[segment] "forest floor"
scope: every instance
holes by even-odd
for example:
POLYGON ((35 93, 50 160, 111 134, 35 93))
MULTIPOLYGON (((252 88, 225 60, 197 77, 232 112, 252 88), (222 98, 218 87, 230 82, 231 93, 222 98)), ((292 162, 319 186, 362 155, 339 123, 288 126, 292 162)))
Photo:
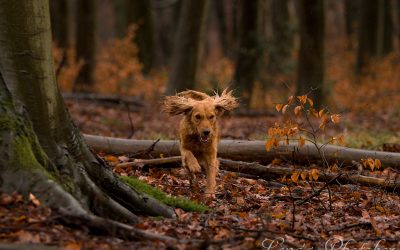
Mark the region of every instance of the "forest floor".
MULTIPOLYGON (((218 185, 216 199, 207 201, 203 197, 205 174, 198 174, 199 186, 191 187, 185 170, 181 168, 172 169, 144 168, 126 168, 115 172, 127 176, 134 176, 174 196, 183 196, 208 206, 210 210, 206 213, 190 212, 176 209, 177 219, 158 218, 141 216, 141 222, 136 226, 143 230, 173 237, 183 241, 179 244, 172 245, 168 242, 144 240, 127 240, 112 236, 93 235, 84 228, 71 228, 61 224, 57 215, 49 209, 41 206, 35 197, 24 198, 17 194, 10 195, 0 194, 0 249, 34 249, 32 245, 27 244, 38 243, 68 249, 256 249, 280 249, 284 248, 303 249, 314 247, 318 249, 343 249, 347 248, 372 249, 400 249, 400 198, 398 194, 380 189, 351 184, 331 185, 312 198, 306 198, 325 184, 314 181, 299 181, 295 183, 288 183, 282 179, 270 180, 243 178, 234 173, 220 171, 217 180, 218 185), (7 243, 18 243, 22 245, 13 248, 7 243)), ((138 112, 129 112, 126 107, 107 107, 87 102, 73 103, 69 101, 68 105, 75 123, 84 133, 136 139, 177 139, 178 119, 169 117, 161 113, 159 108, 153 108, 138 112)), ((381 150, 385 143, 398 143, 400 139, 400 118, 392 115, 375 118, 369 116, 363 118, 352 114, 346 114, 340 126, 327 132, 327 136, 338 133, 345 134, 348 146, 381 150)), ((267 129, 281 118, 269 116, 245 117, 225 116, 221 119, 222 136, 228 139, 266 139, 267 129)), ((135 160, 123 155, 110 155, 104 152, 98 152, 112 166, 117 163, 135 160)), ((390 168, 391 174, 399 175, 397 171, 390 168)), ((36 249, 44 249, 42 244, 36 249)))

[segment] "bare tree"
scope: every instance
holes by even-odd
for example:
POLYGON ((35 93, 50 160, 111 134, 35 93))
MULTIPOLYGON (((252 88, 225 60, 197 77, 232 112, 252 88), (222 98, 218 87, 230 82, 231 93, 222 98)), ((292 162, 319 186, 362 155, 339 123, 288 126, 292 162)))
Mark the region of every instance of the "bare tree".
POLYGON ((151 1, 145 0, 126 0, 125 4, 127 13, 126 14, 126 21, 127 25, 136 24, 136 33, 133 41, 137 44, 139 51, 139 59, 143 66, 142 73, 148 73, 151 69, 153 65, 154 55, 154 28, 152 16, 151 1))
POLYGON ((261 7, 260 9, 261 2, 260 0, 248 1, 240 1, 241 5, 241 21, 239 24, 239 49, 236 62, 236 66, 234 76, 234 84, 235 88, 240 94, 244 105, 248 107, 249 106, 255 81, 257 80, 259 71, 259 64, 262 57, 261 34, 261 7))
POLYGON ((84 63, 78 75, 75 83, 74 90, 83 91, 89 91, 93 86, 95 81, 94 77, 94 73, 96 61, 95 62, 96 44, 96 0, 77 0, 76 5, 76 20, 77 18, 76 25, 77 23, 76 32, 76 51, 78 60, 83 60, 84 63))
POLYGON ((170 73, 166 91, 166 94, 174 94, 177 92, 187 89, 192 89, 195 87, 197 70, 201 52, 201 46, 203 39, 206 12, 208 4, 208 0, 199 0, 195 1, 183 1, 182 3, 179 22, 175 39, 173 52, 170 64, 170 73))
POLYGON ((384 56, 393 51, 393 25, 390 10, 391 2, 388 0, 366 0, 364 1, 360 1, 360 11, 358 35, 357 61, 356 64, 356 73, 361 74, 362 70, 367 66, 370 59, 384 56))
POLYGON ((325 25, 325 19, 324 0, 299 0, 298 5, 299 26, 300 32, 300 46, 297 77, 297 87, 296 94, 299 95, 308 94, 311 90, 310 97, 313 99, 316 106, 320 106, 325 100, 324 83, 324 65, 325 51, 324 47, 325 25))

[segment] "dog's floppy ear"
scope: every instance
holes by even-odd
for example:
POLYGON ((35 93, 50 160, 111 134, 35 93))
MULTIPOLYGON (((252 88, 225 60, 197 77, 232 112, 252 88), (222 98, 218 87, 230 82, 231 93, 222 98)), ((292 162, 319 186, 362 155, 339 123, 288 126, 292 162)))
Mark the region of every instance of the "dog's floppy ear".
POLYGON ((228 93, 228 89, 225 89, 220 96, 218 95, 215 96, 214 99, 215 108, 217 112, 219 115, 223 114, 224 111, 230 111, 234 109, 239 106, 237 99, 232 95, 232 91, 229 91, 228 93))
POLYGON ((188 90, 179 93, 176 95, 188 98, 192 98, 192 99, 200 101, 205 99, 210 98, 210 96, 204 93, 192 90, 188 90))
POLYGON ((167 96, 164 100, 163 111, 171 115, 173 115, 186 114, 192 110, 194 100, 180 96, 177 95, 173 96, 167 96))

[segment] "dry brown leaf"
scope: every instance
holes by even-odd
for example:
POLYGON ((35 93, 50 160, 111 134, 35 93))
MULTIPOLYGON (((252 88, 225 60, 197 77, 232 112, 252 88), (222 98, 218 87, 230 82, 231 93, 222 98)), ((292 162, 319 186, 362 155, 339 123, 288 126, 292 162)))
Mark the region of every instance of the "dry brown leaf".
POLYGON ((294 110, 294 114, 297 116, 300 116, 301 114, 302 107, 300 106, 296 106, 294 110))
POLYGON ((282 109, 282 113, 285 114, 289 106, 290 105, 284 105, 282 109))
POLYGON ((280 112, 283 106, 283 104, 276 104, 276 106, 275 107, 278 112, 280 112))

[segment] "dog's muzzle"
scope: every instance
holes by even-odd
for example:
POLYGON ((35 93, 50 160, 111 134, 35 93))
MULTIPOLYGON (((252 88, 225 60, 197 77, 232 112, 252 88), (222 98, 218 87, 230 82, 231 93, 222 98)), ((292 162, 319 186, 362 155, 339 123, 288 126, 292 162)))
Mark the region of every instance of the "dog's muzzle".
POLYGON ((200 142, 205 143, 207 143, 209 140, 210 135, 210 131, 208 130, 206 130, 202 132, 200 136, 200 142))

